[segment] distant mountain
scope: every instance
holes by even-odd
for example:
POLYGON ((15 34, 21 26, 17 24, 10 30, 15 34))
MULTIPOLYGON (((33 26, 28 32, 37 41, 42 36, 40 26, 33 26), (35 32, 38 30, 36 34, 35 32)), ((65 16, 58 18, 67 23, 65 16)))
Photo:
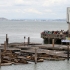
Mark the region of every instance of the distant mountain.
MULTIPOLYGON (((66 19, 11 19, 11 21, 66 21, 66 19)), ((5 21, 9 20, 9 19, 1 17, 0 20, 0 21, 4 21, 5 19, 5 21)))
POLYGON ((55 19, 52 21, 66 21, 66 19, 55 19))
POLYGON ((5 18, 4 18, 0 18, 0 20, 9 20, 5 18))

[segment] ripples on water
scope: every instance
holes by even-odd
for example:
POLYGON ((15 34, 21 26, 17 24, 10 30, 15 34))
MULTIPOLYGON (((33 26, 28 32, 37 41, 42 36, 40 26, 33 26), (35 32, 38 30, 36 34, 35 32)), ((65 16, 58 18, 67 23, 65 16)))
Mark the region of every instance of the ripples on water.
POLYGON ((45 30, 56 30, 54 31, 59 30, 67 30, 68 28, 68 26, 66 22, 64 21, 0 21, 0 43, 4 43, 5 39, 5 35, 8 34, 9 38, 9 42, 23 42, 24 40, 24 36, 26 36, 26 38, 29 37, 31 38, 31 42, 37 42, 42 43, 43 41, 41 38, 41 37, 40 33, 45 30))
POLYGON ((15 65, 6 66, 2 66, 0 70, 70 70, 70 61, 64 60, 66 61, 47 61, 41 62, 36 64, 32 62, 29 64, 15 65))

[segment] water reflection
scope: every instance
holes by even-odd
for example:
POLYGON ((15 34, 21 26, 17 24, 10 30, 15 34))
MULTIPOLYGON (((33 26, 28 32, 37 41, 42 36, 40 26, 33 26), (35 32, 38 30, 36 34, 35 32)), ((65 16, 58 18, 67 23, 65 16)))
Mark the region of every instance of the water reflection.
POLYGON ((37 70, 37 64, 34 64, 34 70, 37 70))
POLYGON ((36 64, 32 62, 30 64, 26 64, 14 65, 6 66, 2 66, 1 65, 0 70, 70 70, 70 61, 64 60, 66 61, 46 61, 39 63, 36 64))

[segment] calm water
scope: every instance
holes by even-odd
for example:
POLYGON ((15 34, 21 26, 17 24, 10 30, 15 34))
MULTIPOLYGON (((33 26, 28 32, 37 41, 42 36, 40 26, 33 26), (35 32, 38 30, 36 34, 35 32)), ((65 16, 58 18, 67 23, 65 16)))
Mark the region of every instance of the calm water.
POLYGON ((4 66, 1 67, 0 70, 70 70, 70 61, 64 60, 66 61, 45 61, 41 63, 33 64, 35 63, 28 64, 18 65, 4 66))
POLYGON ((68 28, 68 26, 66 22, 62 21, 61 22, 59 21, 48 21, 44 22, 38 21, 0 21, 0 43, 3 43, 5 40, 5 35, 8 34, 9 40, 9 42, 24 42, 24 36, 26 36, 26 40, 27 42, 27 38, 30 37, 31 37, 31 42, 38 42, 42 43, 43 41, 40 37, 40 33, 45 30, 67 30, 68 28))
MULTIPOLYGON (((5 35, 8 34, 9 40, 9 42, 24 42, 24 36, 26 36, 26 40, 27 42, 27 37, 31 37, 31 42, 37 42, 42 43, 43 41, 40 37, 40 33, 45 30, 67 30, 68 28, 68 26, 66 22, 62 21, 61 22, 59 21, 60 22, 56 21, 51 22, 53 21, 42 22, 34 21, 36 22, 32 21, 25 21, 27 22, 23 21, 0 21, 0 43, 3 43, 5 40, 5 35)), ((30 64, 16 65, 6 66, 2 66, 0 69, 1 70, 70 70, 70 60, 69 63, 66 59, 65 61, 45 61, 41 63, 37 63, 36 66, 34 63, 30 62, 30 64)))

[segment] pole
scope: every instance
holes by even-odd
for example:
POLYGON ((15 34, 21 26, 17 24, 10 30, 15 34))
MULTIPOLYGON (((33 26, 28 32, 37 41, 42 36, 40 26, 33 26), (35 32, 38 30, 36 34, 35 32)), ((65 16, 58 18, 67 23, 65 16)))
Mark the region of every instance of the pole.
POLYGON ((52 39, 52 45, 54 48, 54 39, 52 39))
POLYGON ((49 37, 48 39, 48 45, 49 43, 49 37))
POLYGON ((24 35, 24 47, 25 45, 25 39, 26 37, 24 35))
POLYGON ((67 52, 67 59, 69 62, 69 47, 68 45, 67 52))
POLYGON ((8 47, 8 35, 6 33, 6 43, 8 47))
POLYGON ((28 46, 30 43, 30 37, 28 37, 28 46))
POLYGON ((1 66, 1 48, 0 50, 0 68, 1 66))
POLYGON ((4 51, 6 51, 7 45, 6 40, 4 43, 4 51))

